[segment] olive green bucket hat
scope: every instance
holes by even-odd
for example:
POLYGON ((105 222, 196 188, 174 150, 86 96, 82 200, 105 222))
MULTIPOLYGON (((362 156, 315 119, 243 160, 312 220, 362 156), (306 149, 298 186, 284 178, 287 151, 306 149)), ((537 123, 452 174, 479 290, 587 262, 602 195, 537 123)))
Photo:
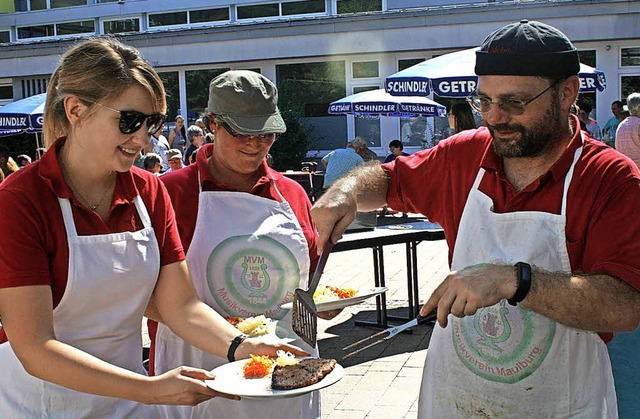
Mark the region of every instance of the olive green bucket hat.
POLYGON ((282 133, 286 132, 286 126, 277 106, 278 94, 276 86, 267 78, 257 72, 243 70, 228 71, 213 79, 210 84, 208 106, 208 111, 220 118, 232 128, 242 134, 253 134, 282 133))

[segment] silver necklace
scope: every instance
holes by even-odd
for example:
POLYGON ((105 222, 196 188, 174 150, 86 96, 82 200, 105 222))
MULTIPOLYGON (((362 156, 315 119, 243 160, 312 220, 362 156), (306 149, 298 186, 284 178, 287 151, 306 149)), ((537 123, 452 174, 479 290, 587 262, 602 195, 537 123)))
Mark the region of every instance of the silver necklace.
POLYGON ((104 202, 108 194, 109 189, 112 187, 111 182, 109 182, 108 187, 103 192, 101 200, 96 204, 90 204, 89 200, 84 197, 79 191, 79 190, 72 181, 68 174, 65 166, 62 162, 63 158, 60 158, 60 164, 62 171, 65 180, 72 190, 73 193, 79 198, 81 202, 87 206, 90 210, 95 212, 104 202))

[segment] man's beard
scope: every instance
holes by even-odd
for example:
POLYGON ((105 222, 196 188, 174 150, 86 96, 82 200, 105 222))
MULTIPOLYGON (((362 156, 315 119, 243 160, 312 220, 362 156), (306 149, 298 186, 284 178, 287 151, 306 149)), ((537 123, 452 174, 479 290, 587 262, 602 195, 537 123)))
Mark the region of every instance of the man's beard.
POLYGON ((542 155, 547 151, 553 149, 560 141, 562 137, 562 133, 561 114, 559 100, 554 93, 551 103, 544 116, 534 121, 528 126, 516 123, 493 125, 486 124, 493 138, 493 148, 497 155, 504 158, 535 157, 542 155), (496 130, 508 130, 520 133, 520 138, 514 142, 513 140, 502 140, 496 132, 496 130))

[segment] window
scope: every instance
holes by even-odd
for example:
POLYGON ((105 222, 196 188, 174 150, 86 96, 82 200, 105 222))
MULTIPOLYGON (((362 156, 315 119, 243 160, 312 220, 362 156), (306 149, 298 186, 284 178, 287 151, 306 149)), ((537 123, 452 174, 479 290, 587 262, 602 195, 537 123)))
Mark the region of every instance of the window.
POLYGON ((30 4, 30 9, 28 9, 32 11, 37 10, 42 10, 47 9, 47 7, 46 0, 28 0, 29 6, 30 4))
POLYGON ((9 84, 10 85, 0 85, 0 101, 9 100, 13 99, 13 86, 9 84))
POLYGON ((415 58, 413 59, 402 59, 398 60, 398 71, 401 71, 420 63, 425 61, 425 59, 423 58, 415 58))
POLYGON ((626 100, 628 96, 632 93, 636 92, 640 92, 640 75, 633 76, 621 76, 621 99, 626 105, 626 100))
POLYGON ((188 114, 183 116, 187 119, 188 124, 192 124, 199 116, 203 114, 208 104, 209 86, 212 79, 230 69, 228 68, 221 69, 195 70, 185 72, 188 114))
POLYGON ((238 6, 237 9, 238 19, 251 19, 269 17, 276 17, 280 15, 279 10, 279 3, 272 3, 270 4, 265 4, 246 6, 238 6))
POLYGON ((50 25, 46 25, 34 26, 18 28, 18 39, 24 39, 33 38, 54 36, 55 34, 54 29, 54 25, 52 24, 50 25))
MULTIPOLYGON (((355 135, 363 137, 367 142, 368 147, 381 147, 381 141, 380 116, 354 116, 355 128, 355 135)), ((379 86, 375 86, 359 86, 353 88, 353 94, 361 93, 367 91, 379 89, 379 86)))
POLYGON ((282 16, 291 15, 309 14, 316 13, 325 13, 325 0, 310 0, 306 1, 282 2, 282 16))
POLYGON ((8 31, 0 31, 0 43, 9 43, 10 41, 10 32, 8 31))
POLYGON ((87 0, 18 0, 14 0, 15 12, 26 11, 32 11, 67 7, 87 5, 87 0))
POLYGON ((47 82, 48 84, 48 78, 33 78, 31 79, 22 79, 21 81, 22 97, 27 97, 46 92, 47 82))
POLYGON ((578 50, 579 58, 580 63, 593 67, 596 67, 596 51, 594 50, 578 50))
POLYGON ((149 27, 165 26, 187 24, 187 12, 170 12, 172 13, 167 13, 149 14, 149 27))
POLYGON ((71 35, 87 33, 95 33, 95 24, 93 20, 88 21, 70 22, 56 24, 56 35, 71 35))
POLYGON ((208 22, 227 21, 230 19, 229 12, 229 7, 212 9, 198 10, 194 10, 189 12, 190 23, 203 23, 208 22))
POLYGON ((173 71, 169 72, 157 72, 162 81, 165 89, 167 105, 166 113, 168 116, 167 121, 174 121, 179 112, 180 103, 179 90, 179 79, 177 71, 173 71))
POLYGON ((293 111, 304 123, 313 128, 312 136, 307 147, 312 150, 330 150, 344 147, 347 136, 347 117, 340 115, 329 115, 327 111, 330 103, 344 97, 346 92, 346 65, 344 61, 331 61, 327 62, 312 62, 308 63, 276 65, 276 77, 279 94, 279 109, 293 111))
POLYGON ((129 19, 115 20, 103 22, 103 30, 105 34, 114 33, 134 32, 138 32, 140 29, 140 18, 131 18, 129 19))
POLYGON ((621 53, 621 66, 625 67, 628 66, 640 66, 640 46, 635 48, 622 48, 621 53))
POLYGON ((352 73, 354 79, 363 78, 375 78, 379 77, 379 69, 377 61, 369 61, 365 62, 352 62, 352 73))
POLYGON ((87 4, 87 0, 50 0, 51 9, 52 8, 57 8, 68 7, 85 5, 87 4))
POLYGON ((367 12, 376 11, 382 11, 382 0, 337 0, 337 10, 338 14, 355 13, 367 12))

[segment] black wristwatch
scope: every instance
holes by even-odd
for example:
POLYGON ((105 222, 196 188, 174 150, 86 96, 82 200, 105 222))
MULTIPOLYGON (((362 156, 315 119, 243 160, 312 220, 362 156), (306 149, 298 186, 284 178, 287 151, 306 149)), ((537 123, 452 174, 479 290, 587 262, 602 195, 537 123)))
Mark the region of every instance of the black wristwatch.
POLYGON ((518 285, 515 293, 512 297, 507 300, 508 303, 514 306, 525 298, 530 290, 531 286, 532 274, 531 266, 524 262, 519 262, 515 264, 517 271, 518 285))
POLYGON ((232 341, 229 347, 227 355, 227 358, 229 362, 234 362, 235 360, 235 353, 238 347, 247 337, 246 335, 242 334, 237 336, 232 340, 232 341))

